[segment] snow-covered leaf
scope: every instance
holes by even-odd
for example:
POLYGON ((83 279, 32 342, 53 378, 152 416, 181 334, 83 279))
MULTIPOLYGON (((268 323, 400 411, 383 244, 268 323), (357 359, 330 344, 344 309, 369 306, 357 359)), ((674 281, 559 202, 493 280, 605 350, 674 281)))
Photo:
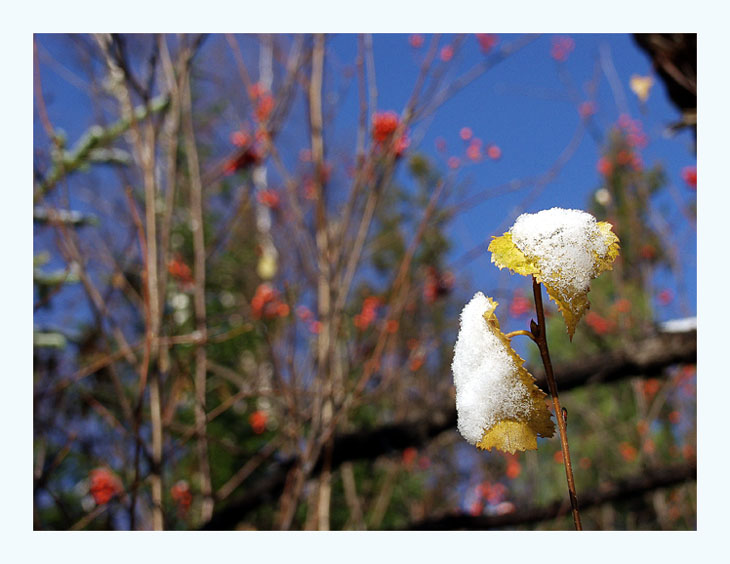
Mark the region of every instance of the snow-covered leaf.
POLYGON ((492 254, 492 260, 500 269, 506 267, 519 274, 532 275, 544 285, 549 295, 557 304, 564 318, 571 340, 578 322, 590 306, 587 295, 590 289, 590 281, 604 271, 612 269, 613 263, 619 253, 619 240, 611 230, 611 223, 597 221, 593 216, 583 211, 553 208, 533 214, 521 214, 509 231, 500 237, 494 237, 488 249, 492 254))
POLYGON ((462 311, 460 332, 457 339, 452 367, 454 378, 459 431, 468 442, 482 449, 496 448, 509 453, 537 448, 537 437, 551 437, 554 433, 554 426, 545 402, 546 394, 536 386, 534 379, 524 367, 524 361, 511 347, 510 340, 500 329, 495 313, 498 303, 478 292, 462 311))

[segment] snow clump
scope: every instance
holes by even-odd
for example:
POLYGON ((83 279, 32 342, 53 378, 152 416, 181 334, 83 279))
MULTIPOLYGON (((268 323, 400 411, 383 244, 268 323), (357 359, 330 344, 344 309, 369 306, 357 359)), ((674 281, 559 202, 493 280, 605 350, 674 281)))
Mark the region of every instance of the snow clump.
POLYGON ((485 312, 493 310, 495 306, 483 293, 477 292, 462 310, 452 366, 456 391, 457 425, 459 431, 468 442, 475 445, 481 440, 486 431, 498 422, 505 419, 523 420, 529 417, 532 407, 530 391, 517 375, 518 367, 504 344, 490 327, 484 317, 485 312))

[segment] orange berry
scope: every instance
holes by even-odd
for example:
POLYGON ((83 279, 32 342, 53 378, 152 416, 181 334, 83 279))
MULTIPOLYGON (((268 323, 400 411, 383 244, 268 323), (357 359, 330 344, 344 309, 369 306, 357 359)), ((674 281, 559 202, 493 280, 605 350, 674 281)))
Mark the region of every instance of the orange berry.
POLYGON ((514 479, 518 477, 521 473, 521 466, 518 461, 513 459, 508 462, 506 470, 506 474, 509 479, 514 479))
POLYGON ((258 410, 249 415, 249 423, 251 426, 254 433, 259 434, 263 433, 265 430, 268 417, 266 412, 262 410, 258 410))
POLYGON ((622 442, 619 446, 619 452, 626 462, 631 462, 635 460, 637 456, 637 449, 633 446, 626 442, 622 442))
POLYGON ((604 157, 601 157, 597 164, 597 169, 600 174, 604 176, 608 176, 612 173, 613 169, 613 165, 612 165, 611 161, 604 157))
POLYGON ((407 447, 402 454, 402 461, 405 466, 409 467, 413 465, 416 460, 417 456, 417 449, 413 447, 407 447))

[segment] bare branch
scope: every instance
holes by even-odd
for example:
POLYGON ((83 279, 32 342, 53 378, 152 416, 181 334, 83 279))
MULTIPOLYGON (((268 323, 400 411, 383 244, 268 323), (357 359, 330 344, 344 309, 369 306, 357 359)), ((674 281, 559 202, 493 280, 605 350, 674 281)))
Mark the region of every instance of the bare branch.
MULTIPOLYGON (((605 482, 595 491, 581 493, 581 507, 584 509, 610 503, 614 503, 633 499, 654 491, 695 481, 697 476, 696 462, 677 465, 644 469, 638 474, 609 482, 605 482)), ((460 513, 454 513, 428 519, 411 524, 410 530, 482 530, 508 528, 537 523, 561 517, 569 514, 569 505, 560 500, 543 507, 527 507, 508 514, 491 516, 485 515, 476 516, 460 513)))

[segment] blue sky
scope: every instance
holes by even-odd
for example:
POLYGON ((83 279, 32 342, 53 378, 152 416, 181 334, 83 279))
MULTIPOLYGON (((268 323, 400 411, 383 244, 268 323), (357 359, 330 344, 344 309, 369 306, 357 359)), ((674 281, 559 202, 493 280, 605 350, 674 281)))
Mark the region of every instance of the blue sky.
MULTIPOLYGON (((665 169, 674 197, 666 189, 656 202, 672 232, 684 267, 686 301, 693 315, 696 310, 696 232, 683 217, 676 200, 691 204, 696 196, 681 181, 681 168, 695 164, 692 133, 686 131, 670 138, 664 131, 680 115, 666 97, 664 85, 656 78, 647 103, 642 106, 628 87, 631 74, 653 75, 650 61, 627 34, 573 34, 574 48, 560 65, 550 55, 554 34, 538 37, 481 76, 442 105, 432 117, 416 123, 410 132, 413 142, 410 150, 426 153, 447 173, 449 157, 458 156, 464 165, 455 172, 455 179, 468 190, 463 196, 448 195, 443 204, 455 204, 472 193, 546 173, 570 143, 581 123, 577 105, 589 99, 589 83, 597 85, 593 132, 604 136, 624 111, 640 121, 651 142, 641 153, 647 167, 659 162, 665 169), (486 145, 495 144, 502 150, 500 158, 471 164, 464 154, 466 143, 458 136, 462 127, 469 127, 486 145), (612 87, 598 62, 600 54, 609 55, 618 79, 612 87), (437 139, 445 141, 446 151, 436 150, 437 139)), ((488 253, 467 254, 483 242, 507 229, 521 211, 534 212, 554 206, 585 209, 602 180, 596 168, 602 141, 586 131, 572 155, 553 180, 534 192, 531 186, 481 202, 458 215, 449 230, 454 246, 449 260, 456 273, 457 289, 467 295, 477 289, 513 283, 490 264, 488 253)), ((65 36, 38 35, 42 84, 51 123, 65 131, 71 147, 96 119, 83 83, 84 70, 73 63, 65 36), (58 62, 49 65, 48 53, 58 62)), ((333 159, 341 146, 352 155, 355 145, 358 100, 356 82, 342 77, 354 68, 358 39, 350 33, 329 37, 326 82, 336 117, 326 139, 333 159)), ((423 48, 412 48, 406 34, 374 34, 373 49, 379 110, 402 111, 409 97, 432 36, 426 36, 423 48)), ((455 78, 485 58, 474 36, 469 34, 447 67, 447 81, 455 78)), ((224 76, 233 61, 220 59, 222 36, 209 36, 199 56, 211 73, 224 76)), ((112 176, 97 170, 91 176, 80 172, 72 178, 75 184, 103 183, 112 176)), ((293 159, 305 142, 295 131, 281 133, 293 159)), ((669 306, 656 308, 660 320, 682 315, 676 298, 669 306)), ((656 281, 657 291, 666 287, 677 293, 670 276, 660 273, 656 281)), ((255 53, 249 53, 250 37, 240 40, 255 78, 255 53)), ((38 119, 34 122, 35 146, 45 146, 46 138, 38 119)), ((72 289, 63 299, 77 312, 83 301, 72 289)), ((495 50, 516 40, 518 35, 500 35, 495 50)), ((442 35, 438 48, 455 41, 456 35, 442 35)), ((293 108, 292 122, 305 111, 302 103, 293 108)), ((41 312, 36 320, 50 322, 54 317, 41 312)), ((409 182, 401 167, 400 180, 409 182)), ((84 210, 85 204, 78 200, 76 208, 84 210)))
MULTIPOLYGON (((609 53, 626 103, 618 102, 603 72, 598 73, 595 122, 597 131, 604 136, 623 111, 640 120, 651 142, 642 153, 645 165, 661 164, 666 171, 668 180, 685 203, 693 202, 695 193, 687 189, 680 176, 682 167, 695 164, 692 135, 688 130, 671 138, 665 134, 667 126, 678 119, 680 113, 668 102, 663 85, 657 78, 646 105, 642 108, 628 86, 631 74, 653 75, 649 59, 635 45, 630 35, 623 34, 603 35, 573 34, 574 49, 560 66, 549 55, 554 36, 543 35, 489 71, 442 106, 424 133, 419 149, 434 156, 446 170, 445 159, 454 154, 463 158, 465 144, 459 137, 460 127, 467 126, 486 143, 496 143, 501 149, 501 159, 466 166, 458 171, 458 178, 470 184, 469 193, 544 173, 550 168, 573 137, 580 122, 578 103, 588 99, 587 87, 595 75, 599 52, 609 53), (433 148, 438 136, 446 140, 447 150, 442 156, 433 148)), ((602 143, 586 133, 574 154, 553 181, 525 206, 530 187, 486 201, 459 216, 452 231, 455 243, 454 260, 483 241, 509 227, 519 212, 534 212, 555 206, 585 209, 602 181, 596 167, 602 143)), ((415 50, 408 46, 407 36, 375 36, 374 49, 380 96, 379 107, 400 110, 406 100, 425 49, 415 50)), ((685 272, 688 304, 694 314, 696 297, 696 235, 669 194, 665 194, 655 203, 666 211, 665 220, 672 226, 685 272)), ((492 282, 492 267, 485 252, 467 263, 459 262, 459 275, 471 277, 474 285, 482 288, 492 282)), ((460 55, 451 62, 462 71, 469 68, 482 57, 475 38, 467 37, 460 55)), ((656 308, 661 320, 679 315, 676 299, 669 307, 656 308)), ((658 289, 671 286, 671 281, 660 275, 656 281, 658 289)), ((500 44, 513 41, 516 36, 499 36, 500 44)), ((446 35, 440 43, 445 44, 453 39, 446 35)))

